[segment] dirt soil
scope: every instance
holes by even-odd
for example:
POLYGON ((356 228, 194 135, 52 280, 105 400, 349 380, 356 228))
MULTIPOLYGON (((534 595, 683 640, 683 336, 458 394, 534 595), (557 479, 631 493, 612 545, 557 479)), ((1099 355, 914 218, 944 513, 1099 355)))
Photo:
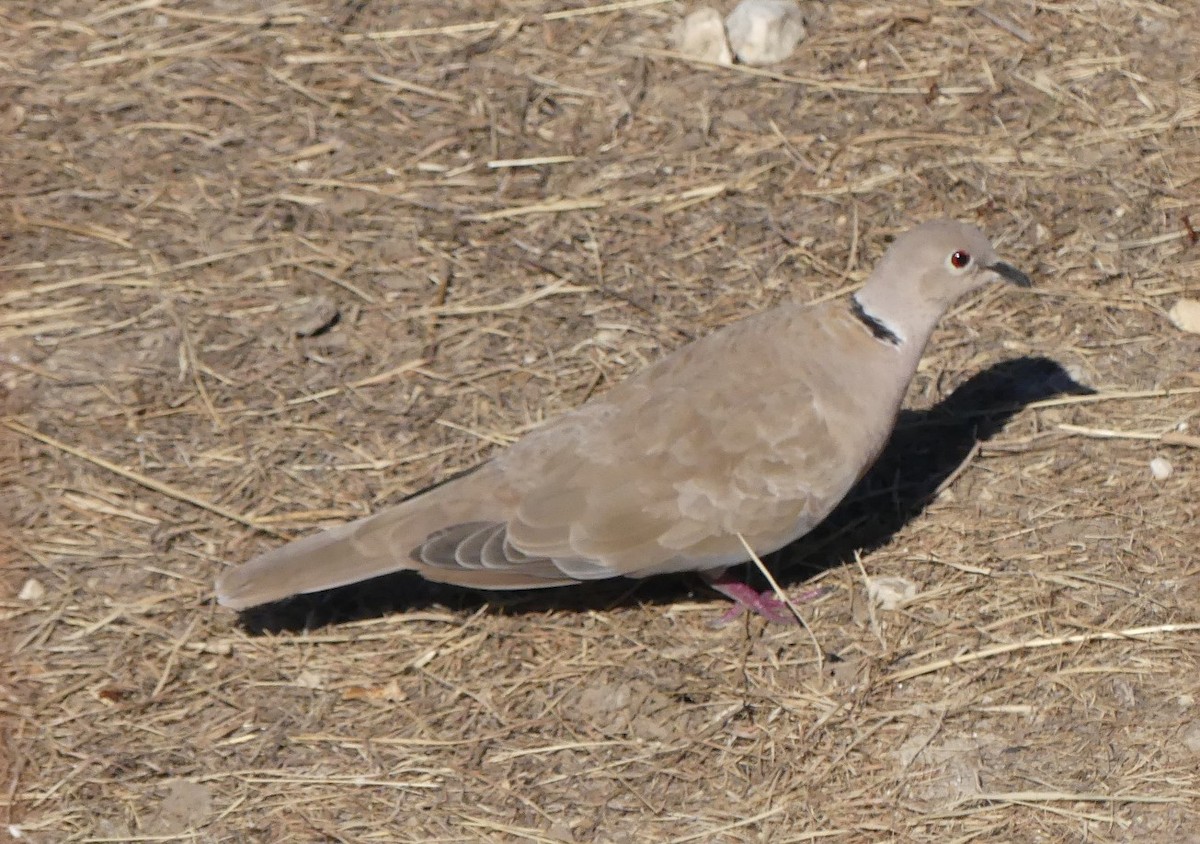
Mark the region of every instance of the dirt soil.
POLYGON ((1097 0, 808 4, 809 34, 789 60, 767 69, 705 66, 669 52, 671 28, 692 7, 667 0, 439 2, 7 0, 0 11, 0 841, 42 842, 1200 842, 1200 340, 1166 318, 1177 299, 1200 296, 1200 26, 1192 0, 1097 0), (811 631, 745 619, 714 629, 725 602, 687 576, 493 596, 428 586, 402 575, 237 616, 214 605, 211 584, 223 569, 292 537, 364 514, 459 471, 693 337, 780 302, 847 295, 898 231, 939 214, 977 222, 1036 283, 1032 292, 993 288, 955 310, 938 329, 883 460, 819 533, 767 562, 801 607, 811 631))

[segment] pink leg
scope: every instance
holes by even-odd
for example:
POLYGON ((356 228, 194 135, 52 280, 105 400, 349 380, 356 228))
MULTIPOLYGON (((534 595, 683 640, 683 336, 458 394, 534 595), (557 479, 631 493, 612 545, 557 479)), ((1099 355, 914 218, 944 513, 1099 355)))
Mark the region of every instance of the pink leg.
POLYGON ((733 606, 716 621, 716 626, 721 626, 736 618, 748 609, 771 622, 796 625, 797 621, 787 605, 776 597, 772 591, 757 592, 746 584, 731 577, 725 571, 715 577, 706 577, 709 585, 735 602, 733 606))
MULTIPOLYGON (((718 627, 735 619, 748 609, 756 613, 770 622, 785 624, 796 624, 797 620, 786 603, 778 599, 771 590, 758 593, 746 584, 733 578, 727 571, 702 575, 710 586, 734 601, 734 605, 712 625, 718 627)), ((802 592, 793 601, 805 604, 833 591, 831 586, 819 586, 802 592)))

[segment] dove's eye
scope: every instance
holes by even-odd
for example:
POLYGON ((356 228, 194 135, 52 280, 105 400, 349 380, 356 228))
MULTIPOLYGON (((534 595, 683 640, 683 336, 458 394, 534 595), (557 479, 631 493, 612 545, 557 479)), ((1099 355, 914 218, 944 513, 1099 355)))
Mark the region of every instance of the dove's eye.
POLYGON ((964 269, 971 263, 972 259, 971 255, 964 251, 959 250, 952 253, 949 258, 950 265, 956 269, 964 269))

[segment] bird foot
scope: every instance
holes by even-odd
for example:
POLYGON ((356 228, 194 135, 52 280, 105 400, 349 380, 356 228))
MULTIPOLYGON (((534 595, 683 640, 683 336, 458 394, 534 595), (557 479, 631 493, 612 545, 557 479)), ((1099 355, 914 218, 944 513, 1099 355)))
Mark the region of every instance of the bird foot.
POLYGON ((734 605, 713 623, 715 627, 720 627, 739 617, 745 610, 750 610, 770 622, 793 625, 798 623, 790 608, 771 591, 758 592, 748 585, 739 581, 720 579, 709 582, 713 588, 734 601, 734 605))

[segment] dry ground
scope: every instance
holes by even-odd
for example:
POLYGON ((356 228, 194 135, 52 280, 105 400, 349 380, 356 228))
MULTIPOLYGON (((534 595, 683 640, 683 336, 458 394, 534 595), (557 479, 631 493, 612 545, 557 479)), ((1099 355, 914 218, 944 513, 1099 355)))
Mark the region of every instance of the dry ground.
POLYGON ((791 60, 767 72, 697 66, 663 51, 685 4, 644 0, 588 10, 570 0, 458 3, 10 0, 0 7, 0 479, 8 531, 3 538, 0 835, 36 842, 133 841, 692 841, 1200 841, 1200 458, 1200 342, 1164 319, 1177 297, 1200 294, 1200 250, 1185 215, 1200 224, 1200 29, 1193 0, 885 3, 843 0, 815 12, 810 36, 791 60), (1035 292, 990 291, 946 319, 914 384, 895 446, 822 536, 773 562, 793 593, 824 586, 804 611, 825 657, 819 668, 808 634, 751 620, 712 630, 723 603, 687 578, 486 599, 396 578, 237 618, 210 599, 218 571, 290 536, 361 514, 485 458, 493 449, 694 336, 785 299, 840 295, 858 283, 895 231, 940 213, 977 221, 1038 281, 1035 292), (881 576, 908 578, 920 591, 898 610, 871 607, 864 584, 881 576), (1166 481, 1150 476, 1156 454, 1174 465, 1166 481))

